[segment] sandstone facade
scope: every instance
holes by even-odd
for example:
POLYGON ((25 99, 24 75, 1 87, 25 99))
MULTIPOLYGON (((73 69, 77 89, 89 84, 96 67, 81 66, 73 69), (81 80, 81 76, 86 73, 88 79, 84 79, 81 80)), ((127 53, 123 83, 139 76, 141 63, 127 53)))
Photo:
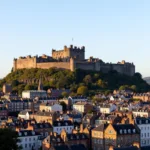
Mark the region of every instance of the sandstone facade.
POLYGON ((42 55, 43 56, 38 56, 30 57, 32 56, 22 57, 17 58, 19 59, 14 59, 13 70, 15 71, 19 69, 28 68, 37 68, 48 69, 54 67, 58 68, 67 69, 73 71, 76 69, 90 70, 97 71, 101 71, 105 73, 106 73, 112 70, 116 70, 118 72, 122 74, 127 74, 125 75, 133 76, 135 72, 135 65, 132 63, 124 62, 126 61, 119 62, 115 64, 110 63, 106 63, 101 60, 97 58, 90 57, 89 59, 85 59, 85 47, 78 48, 78 47, 71 45, 70 47, 64 46, 64 49, 62 50, 56 50, 52 49, 52 56, 42 55))

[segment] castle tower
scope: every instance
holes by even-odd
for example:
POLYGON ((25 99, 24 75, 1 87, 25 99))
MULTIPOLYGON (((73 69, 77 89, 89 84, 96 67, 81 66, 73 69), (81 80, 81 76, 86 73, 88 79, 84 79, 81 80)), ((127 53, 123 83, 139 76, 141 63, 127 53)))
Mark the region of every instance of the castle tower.
POLYGON ((43 86, 41 76, 40 78, 38 87, 38 91, 43 90, 43 86))

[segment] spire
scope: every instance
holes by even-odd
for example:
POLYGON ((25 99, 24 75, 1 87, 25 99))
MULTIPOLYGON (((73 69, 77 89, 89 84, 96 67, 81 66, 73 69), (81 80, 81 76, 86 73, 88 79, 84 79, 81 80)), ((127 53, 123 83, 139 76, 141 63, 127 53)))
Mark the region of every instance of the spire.
POLYGON ((39 80, 38 91, 43 90, 43 86, 41 76, 39 80))

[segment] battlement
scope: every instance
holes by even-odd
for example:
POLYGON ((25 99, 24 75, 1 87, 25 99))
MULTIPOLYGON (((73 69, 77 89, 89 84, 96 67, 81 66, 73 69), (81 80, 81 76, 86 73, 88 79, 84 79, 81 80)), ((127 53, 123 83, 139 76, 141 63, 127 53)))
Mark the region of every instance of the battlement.
POLYGON ((129 62, 126 62, 125 60, 121 60, 123 61, 117 63, 117 64, 126 65, 133 65, 134 67, 134 64, 129 62))
POLYGON ((65 45, 63 50, 58 50, 52 49, 52 57, 55 59, 70 58, 74 58, 80 60, 84 60, 85 58, 85 53, 84 55, 85 51, 85 47, 83 46, 80 48, 76 46, 70 45, 70 47, 68 47, 65 45))
POLYGON ((90 57, 89 59, 85 59, 85 46, 79 47, 71 45, 68 47, 65 45, 63 49, 59 50, 52 49, 52 56, 49 56, 44 54, 41 56, 37 56, 39 55, 33 56, 29 55, 25 57, 19 57, 17 60, 15 57, 14 61, 13 68, 14 71, 20 69, 27 68, 25 69, 32 68, 37 68, 48 69, 54 67, 63 69, 67 69, 73 71, 76 69, 90 70, 95 71, 101 71, 105 73, 106 73, 112 70, 116 70, 118 73, 125 74, 131 76, 133 76, 135 72, 135 66, 133 63, 125 62, 125 60, 122 61, 117 63, 107 63, 98 58, 90 57))

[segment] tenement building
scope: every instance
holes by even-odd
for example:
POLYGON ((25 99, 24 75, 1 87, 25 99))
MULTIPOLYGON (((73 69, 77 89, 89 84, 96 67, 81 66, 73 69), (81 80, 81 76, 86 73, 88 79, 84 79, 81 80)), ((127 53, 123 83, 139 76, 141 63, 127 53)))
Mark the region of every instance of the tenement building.
POLYGON ((70 45, 70 47, 64 46, 65 47, 61 50, 56 50, 52 49, 52 56, 43 55, 41 56, 37 56, 31 57, 30 55, 26 57, 19 57, 18 59, 14 59, 13 70, 15 71, 19 69, 28 68, 37 68, 48 69, 53 67, 56 68, 67 69, 73 71, 76 69, 90 70, 95 71, 101 71, 105 73, 106 73, 112 70, 116 70, 118 72, 122 74, 125 74, 130 76, 134 75, 135 71, 135 66, 133 63, 129 63, 124 61, 113 64, 114 63, 106 63, 101 60, 102 59, 90 57, 89 59, 85 59, 85 48, 84 46, 80 48, 76 47, 77 46, 70 45))

